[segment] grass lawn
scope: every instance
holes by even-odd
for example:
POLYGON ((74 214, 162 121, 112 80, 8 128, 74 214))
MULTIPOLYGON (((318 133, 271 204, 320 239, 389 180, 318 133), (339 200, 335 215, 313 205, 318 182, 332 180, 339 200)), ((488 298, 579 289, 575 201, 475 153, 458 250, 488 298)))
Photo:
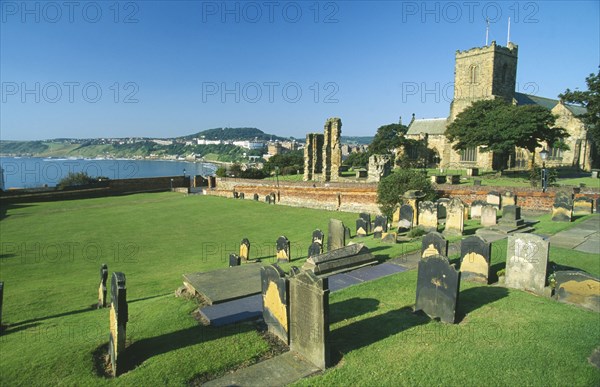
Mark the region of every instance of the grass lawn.
MULTIPOLYGON (((293 265, 302 265, 313 229, 320 228, 326 232, 329 217, 339 218, 353 230, 357 214, 268 205, 263 202, 163 193, 95 199, 13 205, 0 210, 0 280, 5 281, 2 323, 9 326, 0 336, 0 379, 1 385, 184 385, 205 374, 215 374, 256 361, 270 352, 269 346, 252 322, 221 328, 200 326, 191 315, 196 303, 175 297, 172 292, 181 285, 183 273, 226 267, 229 252, 236 252, 242 237, 251 240, 251 258, 261 257, 264 263, 272 263, 276 238, 284 234, 291 240, 293 265), (96 302, 100 263, 108 263, 109 273, 122 270, 127 276, 129 315, 127 332, 129 371, 113 380, 99 376, 108 338, 108 309, 96 310, 90 307, 96 302)), ((331 294, 331 345, 335 365, 319 376, 297 382, 303 385, 400 385, 600 385, 600 372, 585 360, 600 343, 600 315, 519 291, 462 283, 458 309, 459 324, 450 325, 433 322, 410 311, 415 299, 416 271, 408 271, 331 294)), ((551 248, 550 260, 600 275, 598 256, 551 248)), ((379 258, 393 257, 420 247, 420 241, 389 246, 367 237, 363 240, 379 258)), ((493 273, 503 267, 506 254, 506 240, 493 243, 493 273)), ((469 220, 465 230, 471 234, 478 225, 469 220)))

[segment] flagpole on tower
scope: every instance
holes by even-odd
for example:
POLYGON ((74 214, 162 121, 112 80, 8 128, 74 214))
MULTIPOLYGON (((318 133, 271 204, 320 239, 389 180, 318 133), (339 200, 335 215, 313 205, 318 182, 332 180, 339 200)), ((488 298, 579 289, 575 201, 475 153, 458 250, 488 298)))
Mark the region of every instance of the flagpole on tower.
POLYGON ((508 19, 508 25, 507 40, 507 47, 510 40, 510 16, 508 19))
POLYGON ((489 17, 486 17, 486 41, 485 45, 488 46, 489 29, 489 17))

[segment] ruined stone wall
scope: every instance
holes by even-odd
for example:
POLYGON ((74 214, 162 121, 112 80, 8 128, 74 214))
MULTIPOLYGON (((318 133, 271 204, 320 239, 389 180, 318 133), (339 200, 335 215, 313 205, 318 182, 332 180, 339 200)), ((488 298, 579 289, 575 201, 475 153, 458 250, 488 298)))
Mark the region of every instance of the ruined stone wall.
POLYGON ((329 118, 324 125, 324 137, 322 162, 323 166, 322 181, 337 181, 339 178, 339 170, 342 161, 341 142, 341 130, 342 124, 340 118, 329 118))
POLYGON ((312 180, 322 173, 322 163, 324 135, 316 133, 309 133, 306 137, 306 143, 304 151, 304 173, 303 180, 306 181, 312 180))

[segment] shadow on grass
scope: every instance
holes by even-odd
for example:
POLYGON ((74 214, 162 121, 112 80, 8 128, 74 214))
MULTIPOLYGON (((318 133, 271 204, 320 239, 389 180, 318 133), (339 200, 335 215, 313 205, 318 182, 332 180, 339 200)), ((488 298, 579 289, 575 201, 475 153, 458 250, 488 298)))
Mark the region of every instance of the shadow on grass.
POLYGON ((0 220, 2 220, 8 217, 8 211, 11 210, 29 207, 36 206, 32 204, 25 205, 23 204, 6 204, 0 206, 0 220))
POLYGON ((8 253, 6 254, 0 254, 0 259, 2 259, 11 258, 16 256, 16 254, 8 253))
POLYGON ((329 319, 331 324, 350 318, 371 312, 377 310, 378 305, 380 304, 379 300, 368 298, 354 298, 331 304, 330 305, 330 312, 329 319))
POLYGON ((405 307, 398 310, 392 310, 382 314, 361 320, 340 328, 331 331, 330 336, 332 363, 337 364, 345 353, 367 346, 408 329, 420 325, 429 323, 430 319, 421 315, 413 313, 412 307, 405 307))
POLYGON ((124 373, 132 370, 139 366, 145 361, 153 357, 172 351, 198 344, 251 331, 255 329, 252 325, 240 323, 219 327, 214 327, 196 326, 154 337, 142 339, 133 343, 124 350, 122 369, 124 373))
POLYGON ((71 311, 53 315, 38 318, 21 321, 13 324, 10 324, 11 327, 16 326, 18 326, 35 322, 42 321, 49 319, 67 316, 91 311, 96 310, 96 304, 92 305, 92 306, 82 309, 71 311))
POLYGON ((15 324, 1 325, 0 328, 1 336, 4 337, 11 334, 41 325, 40 323, 36 322, 32 323, 30 323, 22 325, 13 325, 15 324))
MULTIPOLYGON (((143 301, 151 299, 163 297, 169 295, 173 293, 166 293, 164 294, 157 295, 145 297, 132 300, 128 300, 127 303, 132 303, 140 301, 143 301)), ((109 300, 108 300, 109 302, 111 301, 109 300)))
POLYGON ((478 287, 470 288, 460 292, 457 304, 456 317, 456 323, 460 323, 468 314, 483 306, 494 302, 507 296, 509 291, 503 287, 482 286, 478 287))
POLYGON ((488 279, 488 283, 492 284, 498 282, 498 277, 497 272, 503 269, 505 269, 506 265, 506 263, 504 262, 500 262, 495 264, 490 267, 490 274, 488 279))

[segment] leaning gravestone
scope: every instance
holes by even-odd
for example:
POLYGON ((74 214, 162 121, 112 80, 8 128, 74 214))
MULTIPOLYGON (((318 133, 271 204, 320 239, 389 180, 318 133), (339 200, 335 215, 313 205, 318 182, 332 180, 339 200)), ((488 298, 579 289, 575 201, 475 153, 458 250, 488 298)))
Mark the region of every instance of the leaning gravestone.
POLYGON ((441 321, 448 323, 454 323, 457 303, 460 280, 460 273, 451 265, 446 257, 438 255, 433 255, 419 261, 418 266, 418 272, 415 311, 423 310, 430 318, 440 318, 441 321))
POLYGON ((497 210, 494 206, 490 205, 486 205, 482 207, 481 213, 480 224, 484 227, 488 227, 495 226, 497 222, 497 210))
POLYGON ((374 227, 373 232, 373 237, 377 239, 381 239, 383 233, 388 231, 387 217, 386 216, 378 215, 375 219, 374 227))
POLYGON ((232 253, 229 256, 229 267, 240 266, 241 264, 241 258, 239 255, 232 253))
POLYGON ((502 196, 501 200, 502 206, 511 205, 517 206, 517 197, 514 193, 510 191, 506 191, 502 196))
POLYGON ((308 258, 322 254, 322 246, 321 244, 317 242, 313 242, 309 247, 308 252, 308 258))
POLYGON ((498 191, 489 191, 487 195, 487 203, 491 205, 492 205, 498 209, 502 208, 501 205, 501 197, 498 191))
POLYGON ((290 350, 298 353, 320 369, 324 369, 330 364, 329 341, 329 291, 327 278, 319 278, 310 271, 303 271, 290 278, 289 290, 290 298, 290 350))
POLYGON ((482 207, 488 204, 484 201, 480 200, 476 200, 471 203, 470 210, 470 214, 471 218, 480 218, 481 216, 482 207))
POLYGON ((404 204, 400 208, 400 219, 398 223, 398 231, 399 233, 411 231, 410 230, 413 226, 413 208, 409 205, 404 204))
POLYGON ((365 229, 366 234, 370 234, 371 232, 371 217, 369 213, 360 213, 358 217, 364 220, 367 226, 367 229, 365 229))
POLYGON ((557 192, 555 198, 552 210, 552 221, 570 222, 572 215, 572 205, 573 207, 572 195, 564 192, 557 192))
POLYGON ((108 276, 108 271, 107 266, 106 264, 102 264, 100 270, 100 282, 98 292, 98 302, 97 306, 98 308, 102 308, 106 307, 106 301, 107 291, 106 284, 108 276))
POLYGON ((239 255, 243 261, 247 261, 249 260, 250 244, 249 240, 247 238, 243 238, 240 244, 239 253, 239 255))
POLYGON ((533 292, 539 295, 543 295, 546 279, 549 248, 549 242, 540 236, 534 234, 518 233, 509 235, 508 242, 506 266, 505 283, 507 287, 529 291, 533 292))
POLYGON ((573 200, 573 215, 588 215, 593 213, 593 200, 585 197, 579 197, 573 200))
POLYGON ((124 274, 120 272, 114 272, 111 281, 111 292, 110 323, 109 353, 113 375, 118 376, 121 371, 123 361, 119 356, 125 348, 126 338, 126 325, 128 321, 128 308, 126 294, 126 278, 124 274))
POLYGON ((418 221, 419 227, 423 229, 428 232, 433 231, 437 231, 438 216, 437 211, 437 205, 430 201, 423 201, 418 204, 418 221))
POLYGON ((576 304, 600 313, 600 278, 584 272, 578 271, 556 271, 555 276, 556 283, 555 290, 555 297, 558 301, 566 303, 576 304))
POLYGON ((488 282, 490 272, 491 244, 487 242, 478 236, 469 236, 461 241, 461 263, 460 268, 462 280, 477 282, 487 284, 488 282))
POLYGON ((278 265, 275 264, 261 268, 262 304, 263 302, 263 319, 268 329, 268 331, 280 339, 287 345, 289 345, 289 328, 288 281, 284 272, 278 265))
POLYGON ((421 258, 425 258, 429 256, 438 255, 447 257, 448 253, 448 241, 440 233, 436 232, 430 232, 424 236, 422 240, 421 254, 421 258))
POLYGON ((327 251, 335 250, 345 246, 346 243, 345 238, 345 227, 342 221, 335 219, 330 219, 329 222, 328 234, 327 247, 327 251))
POLYGON ((278 260, 289 261, 291 260, 290 247, 290 242, 287 237, 283 236, 281 236, 277 239, 276 244, 277 254, 276 256, 278 260))
POLYGON ((465 207, 462 201, 457 198, 452 198, 448 204, 447 209, 447 215, 446 219, 445 228, 443 232, 446 235, 462 235, 464 228, 464 217, 465 207))
POLYGON ((363 237, 367 236, 367 231, 369 227, 366 222, 363 218, 360 218, 356 220, 356 236, 359 237, 363 237))

